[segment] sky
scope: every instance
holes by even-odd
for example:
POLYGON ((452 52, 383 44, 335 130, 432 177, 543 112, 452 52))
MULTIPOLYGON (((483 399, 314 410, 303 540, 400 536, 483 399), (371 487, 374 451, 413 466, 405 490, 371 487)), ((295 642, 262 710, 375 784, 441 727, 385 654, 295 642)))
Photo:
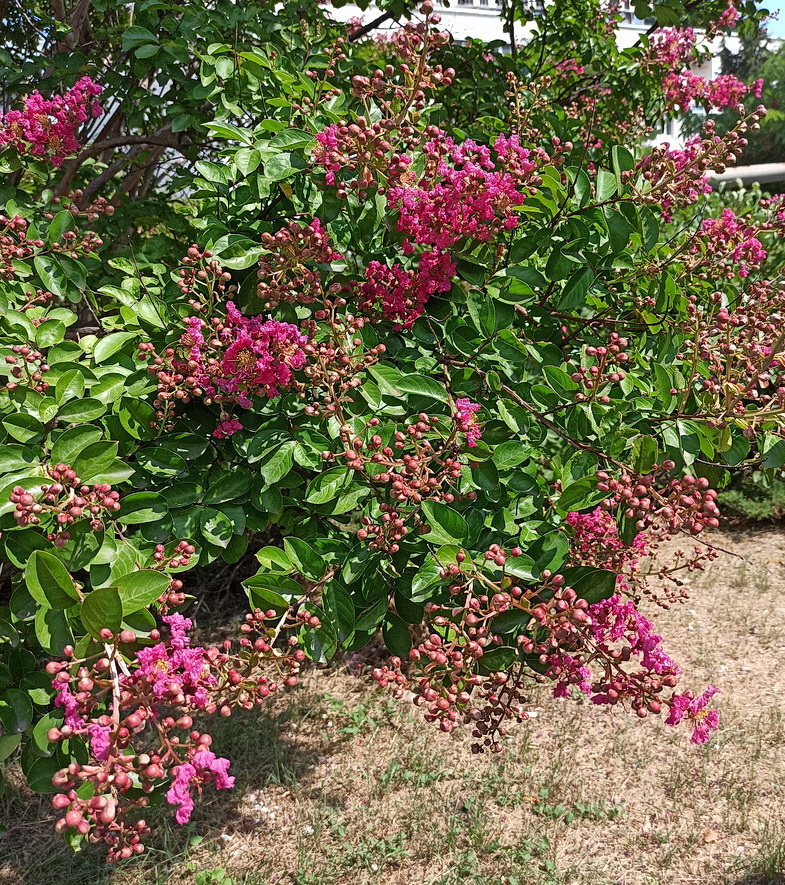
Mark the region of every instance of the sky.
POLYGON ((767 29, 772 36, 785 38, 785 3, 770 2, 764 4, 769 11, 773 13, 779 12, 779 20, 772 20, 767 23, 767 29))

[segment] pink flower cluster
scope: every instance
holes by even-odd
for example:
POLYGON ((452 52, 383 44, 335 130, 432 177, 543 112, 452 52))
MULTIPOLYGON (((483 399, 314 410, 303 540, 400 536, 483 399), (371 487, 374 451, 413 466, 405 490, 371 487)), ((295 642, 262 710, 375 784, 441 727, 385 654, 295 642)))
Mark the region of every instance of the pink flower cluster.
POLYGON ((707 219, 702 222, 699 233, 703 253, 707 258, 711 257, 715 267, 724 266, 728 263, 739 264, 738 275, 743 278, 748 276, 751 269, 757 269, 767 257, 767 253, 759 239, 755 236, 756 230, 739 219, 731 209, 726 208, 719 218, 707 219))
POLYGON ((366 281, 359 286, 359 307, 362 312, 380 315, 385 319, 393 320, 399 328, 409 329, 422 313, 425 305, 432 295, 448 291, 451 287, 451 280, 457 269, 447 254, 436 251, 426 251, 420 256, 416 270, 407 270, 397 263, 391 267, 378 261, 370 261, 366 271, 366 281))
POLYGON ((727 6, 717 21, 710 25, 709 30, 710 35, 715 32, 722 29, 731 29, 735 27, 738 22, 741 14, 735 5, 734 0, 728 0, 727 6))
MULTIPOLYGON (((623 641, 628 648, 631 656, 640 658, 641 667, 660 676, 667 675, 676 676, 681 672, 680 668, 661 648, 662 637, 654 631, 654 624, 638 611, 634 602, 622 600, 620 596, 616 595, 589 607, 590 624, 588 629, 595 642, 608 649, 615 643, 623 641)), ((606 693, 592 698, 593 703, 604 704, 611 702, 606 693)))
POLYGON ((467 447, 475 447, 482 436, 482 428, 476 418, 476 414, 482 407, 478 404, 473 402, 467 398, 460 398, 455 402, 456 410, 454 418, 457 429, 462 433, 466 434, 467 447))
POLYGON ((702 104, 711 110, 731 109, 738 111, 743 110, 742 101, 749 95, 760 98, 764 83, 761 78, 748 86, 732 74, 722 75, 712 80, 708 80, 687 70, 679 73, 668 73, 663 79, 663 88, 669 108, 687 111, 696 102, 702 104))
MULTIPOLYGON (((187 348, 187 359, 173 361, 174 368, 187 375, 190 386, 206 397, 217 402, 235 402, 243 408, 251 408, 253 395, 275 397, 294 382, 294 372, 305 365, 306 355, 303 349, 309 339, 294 325, 256 316, 247 317, 231 302, 227 302, 227 320, 211 330, 199 316, 185 319, 186 330, 179 342, 187 348)), ((223 420, 213 435, 220 437, 230 435, 241 428, 237 419, 223 420)))
POLYGON ((557 652, 548 656, 547 660, 548 666, 545 674, 547 678, 554 680, 555 684, 553 691, 553 697, 571 698, 571 686, 577 687, 583 694, 590 695, 592 690, 591 677, 591 670, 585 665, 581 659, 563 652, 557 652))
POLYGON ((192 627, 191 621, 178 613, 162 618, 170 627, 171 634, 168 642, 140 649, 136 655, 139 666, 134 675, 133 680, 142 680, 151 685, 153 696, 159 700, 166 699, 169 703, 181 705, 185 703, 202 709, 208 704, 208 689, 216 684, 216 680, 205 657, 206 651, 203 647, 190 647, 187 631, 192 627))
POLYGON ((90 117, 101 116, 102 108, 96 99, 103 89, 86 75, 65 93, 46 99, 37 91, 26 97, 22 111, 12 110, 0 116, 0 145, 13 145, 19 152, 48 158, 54 167, 58 167, 68 155, 75 153, 80 146, 77 136, 78 128, 90 117))
MULTIPOLYGON (((588 607, 587 632, 596 646, 592 656, 607 661, 629 661, 637 658, 640 664, 638 671, 628 671, 617 665, 607 669, 604 677, 592 683, 590 670, 582 658, 559 651, 548 656, 546 676, 555 680, 554 697, 570 697, 570 687, 578 687, 595 705, 615 705, 627 699, 639 714, 659 713, 664 703, 655 694, 666 687, 674 687, 681 669, 662 648, 662 637, 655 632, 653 623, 638 611, 634 601, 624 601, 617 595, 588 607)), ((705 709, 709 700, 719 690, 709 687, 697 700, 692 693, 674 694, 664 702, 670 707, 666 725, 677 726, 685 717, 694 723, 692 742, 703 743, 709 740, 711 731, 719 727, 718 711, 705 709)))
POLYGON ((719 693, 719 689, 713 686, 708 686, 702 694, 696 698, 692 692, 686 692, 672 697, 669 715, 666 721, 666 725, 677 726, 685 717, 693 723, 693 732, 691 742, 697 744, 702 744, 709 741, 713 730, 717 729, 719 724, 719 714, 717 710, 706 708, 709 702, 713 696, 719 693))
POLYGON ((540 154, 521 146, 518 136, 499 136, 494 143, 495 161, 490 148, 468 140, 459 145, 439 130, 433 130, 431 139, 423 147, 427 165, 415 184, 399 184, 389 189, 389 205, 399 212, 397 229, 405 234, 404 252, 412 252, 414 243, 445 249, 464 238, 486 243, 492 236, 518 226, 515 210, 527 198, 521 187, 530 178, 540 162, 540 154))
POLYGON ((235 778, 227 774, 230 763, 228 759, 217 757, 210 750, 200 750, 193 755, 190 761, 176 767, 172 783, 166 794, 166 799, 169 804, 178 806, 175 815, 176 822, 181 825, 189 821, 194 808, 194 803, 191 793, 191 788, 196 787, 201 791, 201 784, 212 782, 217 790, 230 789, 234 786, 235 778))
POLYGON ((559 77, 562 79, 567 79, 571 75, 578 77, 582 76, 586 70, 585 66, 580 64, 576 59, 567 59, 557 63, 554 67, 559 73, 559 77))
POLYGON ((212 736, 195 728, 194 713, 230 715, 235 707, 251 709, 282 688, 295 686, 305 654, 292 635, 283 649, 273 649, 269 622, 274 618, 280 630, 299 630, 304 625, 317 628, 320 621, 302 608, 283 619, 274 609, 264 612, 258 609, 246 615, 240 629, 239 648, 227 639, 218 647, 192 647, 188 633, 193 623, 179 613, 162 617, 169 633, 165 639, 156 627, 148 636, 155 645, 141 647, 131 659, 126 658, 128 646, 139 641, 134 631, 125 628, 116 635, 107 627, 99 632, 105 655, 77 658, 73 646, 64 648, 64 661, 50 661, 46 666, 54 691, 54 705, 63 711, 63 720, 45 734, 51 743, 82 736, 91 753, 84 761, 72 761, 53 775, 52 784, 57 789, 51 803, 60 815, 55 826, 56 832, 108 846, 110 861, 127 859, 142 852, 151 828, 143 818, 131 820, 131 815, 151 805, 150 794, 167 787, 166 800, 176 807, 175 820, 184 825, 193 811, 195 792, 210 782, 218 789, 231 789, 235 779, 228 774, 230 762, 212 753, 212 736))
POLYGON ((644 53, 643 63, 647 66, 653 66, 671 69, 684 66, 694 50, 696 45, 696 38, 695 31, 691 28, 661 28, 652 35, 644 53))

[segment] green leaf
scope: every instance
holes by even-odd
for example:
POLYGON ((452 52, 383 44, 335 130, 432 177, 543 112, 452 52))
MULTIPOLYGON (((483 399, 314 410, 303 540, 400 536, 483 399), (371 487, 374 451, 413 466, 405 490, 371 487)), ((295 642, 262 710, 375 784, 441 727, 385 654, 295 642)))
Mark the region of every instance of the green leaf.
POLYGON ((200 515, 199 523, 202 534, 207 541, 221 548, 226 548, 234 532, 234 527, 231 520, 223 512, 210 508, 205 508, 200 515))
POLYGON ((292 128, 283 130, 273 137, 269 143, 269 147, 281 150, 296 148, 301 148, 310 149, 315 143, 314 136, 302 130, 292 128))
POLYGON ((317 663, 325 663, 333 657, 337 649, 337 638, 335 629, 329 617, 323 610, 308 602, 304 607, 309 613, 318 617, 321 625, 316 628, 305 626, 299 631, 299 641, 309 658, 317 663))
POLYGON ((617 574, 613 571, 583 566, 564 568, 560 572, 565 578, 565 585, 570 587, 583 599, 592 604, 596 603, 608 598, 614 594, 616 586, 617 574))
POLYGON ((583 267, 574 271, 565 284, 559 300, 559 307, 562 309, 576 309, 584 304, 585 298, 595 279, 594 271, 589 267, 583 267))
POLYGON ((58 412, 58 420, 71 423, 91 421, 102 416, 105 413, 107 406, 99 400, 90 397, 80 399, 72 400, 64 405, 58 412))
POLYGON ((33 717, 33 705, 27 693, 17 688, 11 688, 0 694, 0 722, 9 734, 18 734, 24 732, 29 728, 33 717))
POLYGON ((312 580, 319 580, 325 572, 326 564, 323 558, 306 542, 298 538, 290 537, 284 539, 284 551, 299 572, 312 580))
POLYGON ((33 728, 32 733, 33 743, 39 755, 43 757, 49 757, 53 755, 59 743, 50 742, 47 735, 50 729, 63 725, 63 716, 62 711, 58 710, 54 712, 48 712, 40 718, 33 728))
POLYGON ((295 442, 290 440, 283 443, 278 447, 264 456, 260 462, 260 472, 267 485, 273 485, 278 482, 289 473, 293 465, 293 459, 295 442))
POLYGON ((485 653, 479 662, 481 672, 488 673, 507 670, 514 663, 517 658, 517 654, 515 649, 507 647, 496 647, 485 653))
POLYGON ((137 26, 133 26, 124 31, 122 37, 122 45, 123 51, 129 51, 137 48, 142 45, 150 43, 157 44, 159 39, 150 31, 143 27, 137 26))
POLYGON ((143 569, 125 574, 113 581, 114 585, 119 593, 122 605, 122 612, 124 617, 155 602, 167 589, 171 580, 169 575, 159 571, 150 569, 143 569))
POLYGON ((96 364, 101 364, 120 351, 127 342, 135 339, 139 336, 134 332, 113 332, 100 339, 96 344, 92 353, 93 359, 96 364))
POLYGON ((135 525, 158 521, 168 513, 168 505, 166 499, 160 494, 153 492, 139 492, 128 495, 121 499, 121 508, 116 517, 119 521, 128 525, 135 525))
POLYGON ((324 590, 322 596, 322 602, 326 612, 328 612, 336 628, 338 639, 344 643, 354 632, 355 626, 355 607, 351 595, 340 585, 333 581, 324 590))
POLYGON ((408 626, 399 615, 389 612, 382 626, 382 633, 385 645, 391 654, 406 660, 412 647, 412 639, 408 626))
POLYGON ((62 404, 73 399, 82 397, 85 390, 85 380, 84 375, 79 369, 73 369, 68 371, 61 375, 56 384, 55 389, 55 399, 58 404, 62 404))
POLYGON ((323 504, 335 499, 348 484, 350 480, 350 471, 344 467, 335 467, 313 478, 309 483, 306 490, 305 501, 314 504, 323 504))
POLYGON ((2 762, 10 757, 14 753, 21 743, 21 734, 10 734, 6 735, 0 736, 0 762, 2 762))
POLYGON ((50 319, 46 319, 37 326, 35 339, 37 345, 42 348, 51 348, 63 341, 66 329, 65 325, 62 321, 50 319))
POLYGON ((617 191, 617 179, 615 175, 604 169, 600 169, 597 174, 596 193, 596 198, 597 202, 602 203, 611 199, 617 191))
POLYGON ((243 497, 251 488, 253 484, 253 476, 249 470, 239 470, 223 472, 220 476, 212 480, 209 488, 203 499, 203 504, 213 505, 231 501, 243 497))
POLYGON ((117 413, 123 428, 135 439, 143 440, 151 438, 155 432, 152 426, 156 416, 153 408, 147 403, 140 399, 133 399, 129 397, 124 397, 119 401, 117 413))
POLYGON ((64 648, 68 645, 73 645, 74 638, 66 611, 47 608, 41 608, 35 615, 34 624, 36 637, 44 650, 55 657, 62 658, 64 648))
POLYGON ((100 630, 109 629, 115 634, 120 631, 122 622, 123 608, 118 590, 114 587, 103 587, 93 590, 87 594, 82 605, 81 615, 82 621, 88 633, 96 639, 100 639, 100 630))
POLYGON ((595 505, 606 498, 608 493, 596 490, 596 480, 584 477, 565 487, 558 499, 557 505, 560 512, 566 513, 570 511, 583 510, 595 505))
POLYGON ((54 464, 63 463, 73 467, 73 462, 77 455, 92 443, 98 441, 102 435, 101 429, 90 425, 77 425, 66 430, 57 437, 51 448, 51 459, 54 464))
POLYGON ((272 570, 279 570, 288 573, 294 569, 294 565, 285 552, 279 548, 271 546, 265 546, 255 553, 257 559, 264 568, 272 570))
POLYGON ((74 229, 76 225, 76 221, 69 210, 64 209, 57 213, 49 224, 47 239, 50 245, 61 242, 64 233, 68 232, 74 229))
POLYGON ((35 792, 42 793, 54 793, 59 790, 52 783, 52 778, 63 766, 61 760, 57 756, 47 757, 34 756, 28 767, 23 767, 28 786, 35 792))
POLYGON ((54 295, 59 297, 64 295, 68 285, 68 280, 61 266, 53 257, 45 255, 36 255, 33 262, 37 273, 46 290, 51 291, 54 295))
POLYGON ((400 392, 422 396, 437 400, 445 403, 449 403, 449 396, 443 384, 425 376, 416 374, 409 374, 401 377, 396 386, 400 392))
POLYGON ((196 169, 208 182, 219 184, 226 186, 229 182, 229 173, 227 167, 210 161, 198 161, 194 164, 196 169))
POLYGON ((17 413, 9 416, 2 421, 2 425, 11 437, 21 443, 26 443, 41 439, 44 434, 44 428, 43 424, 31 415, 24 413, 17 413))
POLYGON ((424 514, 432 530, 425 536, 429 542, 441 545, 460 545, 466 543, 469 531, 467 522, 461 514, 444 504, 426 499, 421 505, 424 514))
POLYGON ((154 476, 172 477, 185 472, 187 468, 187 464, 184 458, 167 447, 160 445, 142 449, 137 453, 136 460, 143 469, 154 476))
POLYGON ((52 554, 41 550, 35 550, 31 555, 25 571, 25 582, 30 593, 37 602, 43 606, 55 609, 64 609, 69 608, 80 601, 80 596, 67 569, 59 559, 52 554))
POLYGON ((617 177, 617 183, 620 193, 622 189, 622 173, 635 170, 635 160, 632 154, 627 148, 620 145, 616 145, 611 148, 612 165, 617 177))
POLYGON ((80 452, 71 465, 84 484, 92 484, 101 480, 103 476, 113 465, 117 456, 118 448, 118 442, 98 441, 87 446, 80 452))

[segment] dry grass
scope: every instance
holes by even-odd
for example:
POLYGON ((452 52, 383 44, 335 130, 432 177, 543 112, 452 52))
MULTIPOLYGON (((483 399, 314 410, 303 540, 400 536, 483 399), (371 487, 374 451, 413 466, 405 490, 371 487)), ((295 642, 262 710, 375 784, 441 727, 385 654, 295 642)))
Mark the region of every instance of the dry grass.
POLYGON ((208 885, 433 885, 765 885, 785 882, 785 672, 780 661, 785 625, 785 534, 768 531, 715 539, 745 555, 744 562, 724 556, 694 579, 692 599, 683 607, 657 616, 673 656, 680 660, 696 688, 709 681, 721 687, 722 728, 708 747, 691 746, 684 731, 542 696, 533 706, 538 715, 515 733, 501 757, 472 758, 466 737, 446 737, 424 726, 408 706, 395 704, 345 672, 312 673, 298 692, 259 715, 223 721, 215 735, 218 748, 233 759, 238 787, 230 794, 212 794, 200 807, 190 828, 172 827, 167 809, 152 812, 161 821, 145 860, 110 871, 91 850, 73 857, 47 829, 48 801, 12 789, 0 803, 0 817, 11 825, 0 845, 0 884, 77 885, 162 883, 208 885))

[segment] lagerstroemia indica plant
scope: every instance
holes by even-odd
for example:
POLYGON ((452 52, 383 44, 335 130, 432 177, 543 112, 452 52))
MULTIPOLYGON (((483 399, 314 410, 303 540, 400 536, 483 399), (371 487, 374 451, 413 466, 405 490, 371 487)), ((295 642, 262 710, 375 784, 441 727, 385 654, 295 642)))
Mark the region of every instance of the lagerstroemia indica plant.
MULTIPOLYGON (((399 697, 410 691, 426 720, 444 731, 469 728, 476 752, 497 751, 510 723, 525 720, 531 686, 664 720, 703 744, 718 725, 713 686, 692 688, 642 605, 669 605, 687 596, 682 576, 715 556, 705 531, 720 525, 715 491, 745 464, 773 471, 785 464, 783 282, 767 265, 767 239, 783 235, 785 210, 772 199, 750 220, 728 209, 706 218, 700 206, 710 172, 734 163, 764 110, 741 102, 759 87, 699 85, 684 73, 679 89, 739 111, 739 124, 722 140, 707 126, 684 150, 641 146, 651 116, 674 109, 674 69, 695 47, 694 31, 659 30, 623 52, 614 44, 615 10, 576 2, 533 22, 513 57, 486 55, 489 87, 470 66, 471 82, 496 93, 496 105, 463 129, 446 102, 470 83, 444 60, 460 56, 427 0, 411 21, 384 35, 320 18, 272 31, 279 45, 201 48, 200 100, 217 108, 203 160, 175 141, 153 158, 191 168, 187 189, 165 192, 176 171, 148 181, 133 152, 112 159, 109 148, 144 144, 144 135, 93 135, 101 149, 79 139, 85 127, 122 101, 92 70, 46 98, 32 91, 0 118, 6 171, 0 237, 3 358, 0 545, 5 581, 0 619, 0 757, 19 762, 31 788, 52 793, 58 828, 74 843, 105 842, 112 860, 139 854, 149 831, 143 809, 160 800, 185 824, 201 791, 233 787, 230 764, 210 737, 209 717, 252 708, 295 683, 305 662, 326 662, 381 638, 387 652, 372 677, 399 697), (255 555, 259 571, 244 582, 250 607, 234 639, 203 647, 193 636, 188 570, 255 555), (551 71, 536 68, 549 21, 567 26, 584 11, 585 43, 553 40, 563 54, 551 71), (131 218, 127 194, 146 199, 156 182, 169 201, 169 215, 131 218), (599 126, 611 79, 622 72, 646 92, 648 108, 630 90, 599 126), (684 542, 670 559, 661 544, 674 538, 684 542)), ((155 44, 134 24, 123 40, 141 61, 155 44)), ((733 27, 737 9, 713 3, 709 29, 733 27)))

